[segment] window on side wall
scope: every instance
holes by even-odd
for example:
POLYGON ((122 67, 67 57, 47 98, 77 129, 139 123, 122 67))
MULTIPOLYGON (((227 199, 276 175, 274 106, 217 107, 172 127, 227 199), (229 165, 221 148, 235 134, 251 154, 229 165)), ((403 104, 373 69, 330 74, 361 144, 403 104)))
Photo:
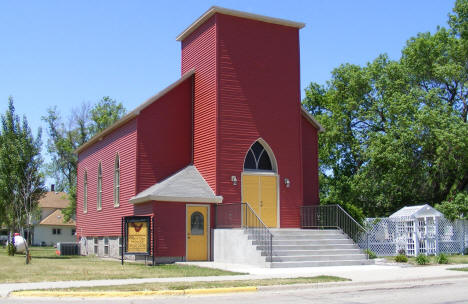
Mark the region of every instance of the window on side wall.
POLYGON ((105 237, 104 240, 104 255, 108 256, 109 254, 109 241, 108 237, 105 237))
POLYGON ((115 159, 114 168, 114 190, 114 207, 119 207, 120 203, 120 159, 118 154, 117 154, 115 159))
POLYGON ((101 210, 102 208, 102 167, 101 163, 100 162, 98 166, 98 170, 97 189, 97 210, 101 210))
POLYGON ((88 185, 87 176, 87 172, 86 170, 84 174, 83 187, 83 213, 87 213, 87 209, 88 193, 88 185))
POLYGON ((98 255, 98 239, 96 236, 94 239, 94 254, 97 255, 98 255))

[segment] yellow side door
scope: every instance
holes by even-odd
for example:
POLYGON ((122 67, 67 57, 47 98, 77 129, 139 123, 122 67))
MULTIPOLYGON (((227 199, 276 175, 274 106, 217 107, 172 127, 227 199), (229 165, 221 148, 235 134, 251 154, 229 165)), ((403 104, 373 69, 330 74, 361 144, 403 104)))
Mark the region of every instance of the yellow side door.
MULTIPOLYGON (((260 180, 259 176, 255 175, 242 175, 242 194, 243 202, 248 203, 254 212, 260 217, 260 180)), ((255 218, 250 218, 248 213, 244 213, 243 216, 247 216, 247 218, 244 218, 244 224, 248 226, 253 226, 252 222, 255 223, 255 218)))
POLYGON ((261 195, 260 202, 260 216, 265 225, 269 227, 277 227, 277 176, 260 176, 260 191, 261 195))
POLYGON ((187 213, 186 234, 187 242, 186 240, 187 248, 187 261, 204 261, 208 260, 208 206, 187 206, 187 213))

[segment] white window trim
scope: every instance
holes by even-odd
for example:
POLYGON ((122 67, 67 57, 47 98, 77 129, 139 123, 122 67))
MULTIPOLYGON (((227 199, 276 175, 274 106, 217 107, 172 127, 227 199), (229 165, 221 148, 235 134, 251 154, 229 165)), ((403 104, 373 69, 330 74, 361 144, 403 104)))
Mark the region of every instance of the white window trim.
POLYGON ((120 162, 120 158, 119 154, 116 154, 116 157, 114 163, 114 207, 116 208, 120 206, 120 170, 121 166, 120 162))
POLYGON ((102 170, 102 164, 100 161, 98 166, 97 183, 97 206, 96 206, 98 211, 102 210, 102 170))
POLYGON ((87 176, 87 172, 86 169, 84 174, 83 191, 83 213, 87 213, 88 209, 87 210, 88 200, 88 185, 87 176))

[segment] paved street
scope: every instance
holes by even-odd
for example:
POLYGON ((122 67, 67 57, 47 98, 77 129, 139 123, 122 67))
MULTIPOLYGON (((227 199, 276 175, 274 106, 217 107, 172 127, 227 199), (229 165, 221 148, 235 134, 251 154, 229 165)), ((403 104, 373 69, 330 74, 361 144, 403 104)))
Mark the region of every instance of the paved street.
POLYGON ((40 299, 12 298, 2 299, 1 303, 94 303, 98 304, 107 303, 167 303, 216 304, 221 303, 225 304, 244 303, 266 304, 277 303, 292 303, 297 304, 308 303, 329 303, 333 304, 356 303, 423 303, 427 304, 436 303, 468 303, 468 278, 454 278, 442 280, 431 280, 407 283, 388 283, 353 285, 334 287, 322 287, 315 285, 303 286, 299 288, 279 288, 268 288, 258 292, 235 294, 192 296, 176 296, 130 299, 54 299, 48 298, 40 299))

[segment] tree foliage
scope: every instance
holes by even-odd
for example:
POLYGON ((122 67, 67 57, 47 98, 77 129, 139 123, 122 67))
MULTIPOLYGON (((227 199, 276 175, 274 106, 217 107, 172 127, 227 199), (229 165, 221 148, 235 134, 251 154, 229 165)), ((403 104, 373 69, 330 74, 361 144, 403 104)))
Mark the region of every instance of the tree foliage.
POLYGON ((126 111, 122 104, 117 102, 109 97, 104 97, 92 107, 89 104, 83 103, 80 108, 73 110, 66 124, 56 107, 48 108, 48 115, 42 118, 47 123, 49 139, 47 143, 47 149, 51 157, 51 161, 47 166, 49 175, 55 179, 57 190, 67 192, 70 203, 69 207, 64 210, 64 221, 68 221, 75 213, 76 209, 76 186, 77 156, 74 151, 94 136, 108 127, 118 120, 124 115, 126 111))
POLYGON ((13 98, 10 97, 7 111, 1 115, 0 146, 0 222, 5 224, 9 227, 10 231, 19 231, 27 226, 30 228, 35 215, 38 209, 38 202, 44 192, 44 174, 41 172, 42 160, 40 153, 41 149, 41 129, 34 138, 25 116, 22 121, 15 112, 13 98))
POLYGON ((467 115, 468 65, 467 30, 468 0, 456 1, 453 15, 449 15, 449 29, 439 27, 434 34, 422 33, 408 40, 399 60, 391 60, 385 55, 380 55, 373 61, 364 66, 344 64, 334 70, 331 78, 324 87, 312 82, 307 89, 303 104, 327 130, 319 139, 320 180, 321 202, 326 203, 350 204, 365 211, 367 216, 385 216, 407 205, 428 203, 434 205, 466 191, 468 184, 468 132, 467 115))

